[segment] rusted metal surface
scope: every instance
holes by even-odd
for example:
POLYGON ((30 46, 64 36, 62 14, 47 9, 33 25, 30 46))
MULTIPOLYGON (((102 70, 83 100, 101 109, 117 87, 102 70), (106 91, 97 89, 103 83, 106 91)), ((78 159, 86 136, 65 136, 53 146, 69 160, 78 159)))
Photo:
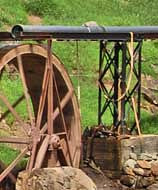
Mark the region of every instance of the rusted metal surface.
POLYGON ((34 168, 41 168, 46 154, 50 140, 50 135, 46 135, 46 136, 43 141, 36 156, 35 164, 34 168))
POLYGON ((12 170, 21 159, 23 157, 27 154, 27 157, 29 157, 26 169, 30 171, 34 168, 62 165, 65 159, 64 163, 78 167, 79 165, 81 149, 81 132, 79 111, 77 102, 72 85, 67 73, 59 60, 55 56, 51 54, 51 39, 48 39, 48 50, 38 45, 24 45, 4 47, 2 53, 0 50, 0 70, 2 74, 1 77, 3 77, 3 73, 6 65, 14 64, 19 74, 24 95, 20 96, 15 102, 10 102, 6 94, 3 96, 1 91, 0 98, 9 111, 2 113, 3 119, 8 115, 8 112, 12 114, 14 118, 18 121, 20 127, 24 127, 26 135, 23 137, 4 137, 0 138, 0 142, 7 143, 23 144, 25 148, 19 155, 0 175, 0 181, 2 181, 12 170), (26 122, 16 110, 16 106, 22 101, 25 101, 28 114, 28 118, 26 122))
MULTIPOLYGON (((33 115, 31 108, 30 99, 30 97, 28 91, 25 77, 24 70, 23 66, 22 59, 21 55, 19 55, 18 51, 16 52, 17 56, 17 59, 18 67, 22 83, 24 94, 26 100, 27 108, 28 113, 30 122, 32 127, 34 126, 33 115)), ((17 50, 19 49, 15 49, 17 50)))
POLYGON ((30 138, 24 137, 26 138, 18 137, 0 137, 0 143, 7 143, 22 144, 28 144, 32 143, 32 138, 30 138))

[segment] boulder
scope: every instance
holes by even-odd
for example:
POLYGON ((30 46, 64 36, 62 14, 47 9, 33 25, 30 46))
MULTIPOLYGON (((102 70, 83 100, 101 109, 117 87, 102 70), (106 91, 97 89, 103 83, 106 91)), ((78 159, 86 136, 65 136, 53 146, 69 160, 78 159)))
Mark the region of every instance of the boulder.
POLYGON ((98 26, 97 22, 95 21, 88 21, 81 26, 84 26, 88 27, 93 26, 98 26))
POLYGON ((153 157, 152 159, 153 156, 150 154, 146 153, 142 153, 139 158, 141 160, 152 161, 153 157))
POLYGON ((127 186, 130 187, 134 185, 136 181, 136 178, 134 176, 128 175, 122 175, 120 181, 122 184, 127 186))
POLYGON ((124 174, 131 175, 131 176, 135 176, 135 175, 132 168, 128 167, 124 167, 123 170, 124 174))
POLYGON ((54 190, 52 189, 59 190, 97 190, 96 186, 90 178, 81 170, 76 168, 68 167, 56 167, 54 168, 47 168, 37 169, 33 170, 30 174, 26 171, 21 172, 18 177, 16 185, 16 190, 54 190))
POLYGON ((130 154, 130 158, 134 160, 137 160, 137 155, 135 153, 131 152, 130 154))
POLYGON ((153 176, 149 177, 145 177, 139 176, 137 179, 136 187, 139 188, 144 188, 149 186, 153 184, 154 182, 154 177, 153 176))
POLYGON ((134 168, 136 164, 136 161, 132 159, 128 159, 125 163, 124 166, 127 167, 134 168))
POLYGON ((139 168, 134 168, 133 171, 136 175, 138 175, 142 176, 147 177, 151 175, 151 170, 139 168))
POLYGON ((144 160, 138 160, 137 162, 138 166, 144 169, 151 169, 151 164, 148 162, 144 160))
POLYGON ((134 167, 133 172, 138 175, 144 176, 144 170, 141 168, 135 168, 134 167))
POLYGON ((154 184, 150 185, 147 189, 148 190, 158 190, 158 184, 154 184))
POLYGON ((154 176, 158 176, 158 163, 152 163, 151 166, 151 171, 154 176))

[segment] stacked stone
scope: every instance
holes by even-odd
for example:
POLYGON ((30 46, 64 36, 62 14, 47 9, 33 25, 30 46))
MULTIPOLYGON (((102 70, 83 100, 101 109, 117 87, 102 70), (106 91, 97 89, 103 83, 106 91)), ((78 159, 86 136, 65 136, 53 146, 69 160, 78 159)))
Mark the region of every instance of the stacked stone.
POLYGON ((120 179, 120 180, 122 184, 133 188, 140 189, 144 188, 150 190, 158 190, 158 154, 154 154, 142 153, 139 155, 134 154, 136 153, 130 153, 130 157, 129 158, 123 165, 123 173, 120 179))

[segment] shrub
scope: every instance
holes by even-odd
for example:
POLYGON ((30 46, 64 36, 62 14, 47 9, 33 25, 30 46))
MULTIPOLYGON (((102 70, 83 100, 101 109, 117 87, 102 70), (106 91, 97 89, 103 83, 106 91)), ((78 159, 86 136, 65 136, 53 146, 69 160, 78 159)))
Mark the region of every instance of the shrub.
POLYGON ((25 0, 24 3, 24 5, 27 11, 31 14, 39 16, 44 16, 45 14, 48 15, 52 13, 53 9, 54 6, 55 8, 55 4, 53 0, 25 0))

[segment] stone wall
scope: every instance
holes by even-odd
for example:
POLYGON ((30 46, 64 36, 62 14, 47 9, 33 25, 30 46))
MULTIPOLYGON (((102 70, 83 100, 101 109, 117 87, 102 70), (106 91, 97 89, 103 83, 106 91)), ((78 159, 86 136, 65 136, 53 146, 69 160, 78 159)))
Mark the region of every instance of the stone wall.
MULTIPOLYGON (((150 188, 152 184, 157 185, 158 175, 158 135, 144 135, 142 136, 137 136, 126 139, 119 140, 113 137, 103 138, 96 138, 94 141, 93 155, 96 163, 100 168, 108 177, 115 178, 119 178, 122 183, 130 187, 141 188, 150 188)), ((157 188, 158 190, 158 185, 157 188)))
POLYGON ((158 164, 158 156, 156 153, 152 154, 146 153, 142 153, 138 155, 134 153, 131 152, 128 160, 124 162, 123 167, 123 171, 122 175, 120 179, 121 183, 130 187, 141 188, 145 188, 150 187, 153 183, 157 184, 157 189, 158 187, 158 164))
POLYGON ((123 139, 120 141, 121 159, 121 164, 122 166, 124 162, 129 159, 131 151, 132 152, 134 152, 139 158, 140 154, 144 155, 141 153, 148 153, 152 155, 154 155, 158 153, 158 135, 142 135, 144 136, 140 136, 132 137, 128 139, 123 139))
POLYGON ((158 136, 154 135, 145 135, 143 136, 133 137, 129 139, 125 139, 121 141, 121 155, 122 175, 120 179, 120 180, 123 184, 131 187, 140 188, 149 188, 147 189, 153 188, 153 187, 152 183, 158 190, 158 182, 157 184, 158 176, 158 136))

